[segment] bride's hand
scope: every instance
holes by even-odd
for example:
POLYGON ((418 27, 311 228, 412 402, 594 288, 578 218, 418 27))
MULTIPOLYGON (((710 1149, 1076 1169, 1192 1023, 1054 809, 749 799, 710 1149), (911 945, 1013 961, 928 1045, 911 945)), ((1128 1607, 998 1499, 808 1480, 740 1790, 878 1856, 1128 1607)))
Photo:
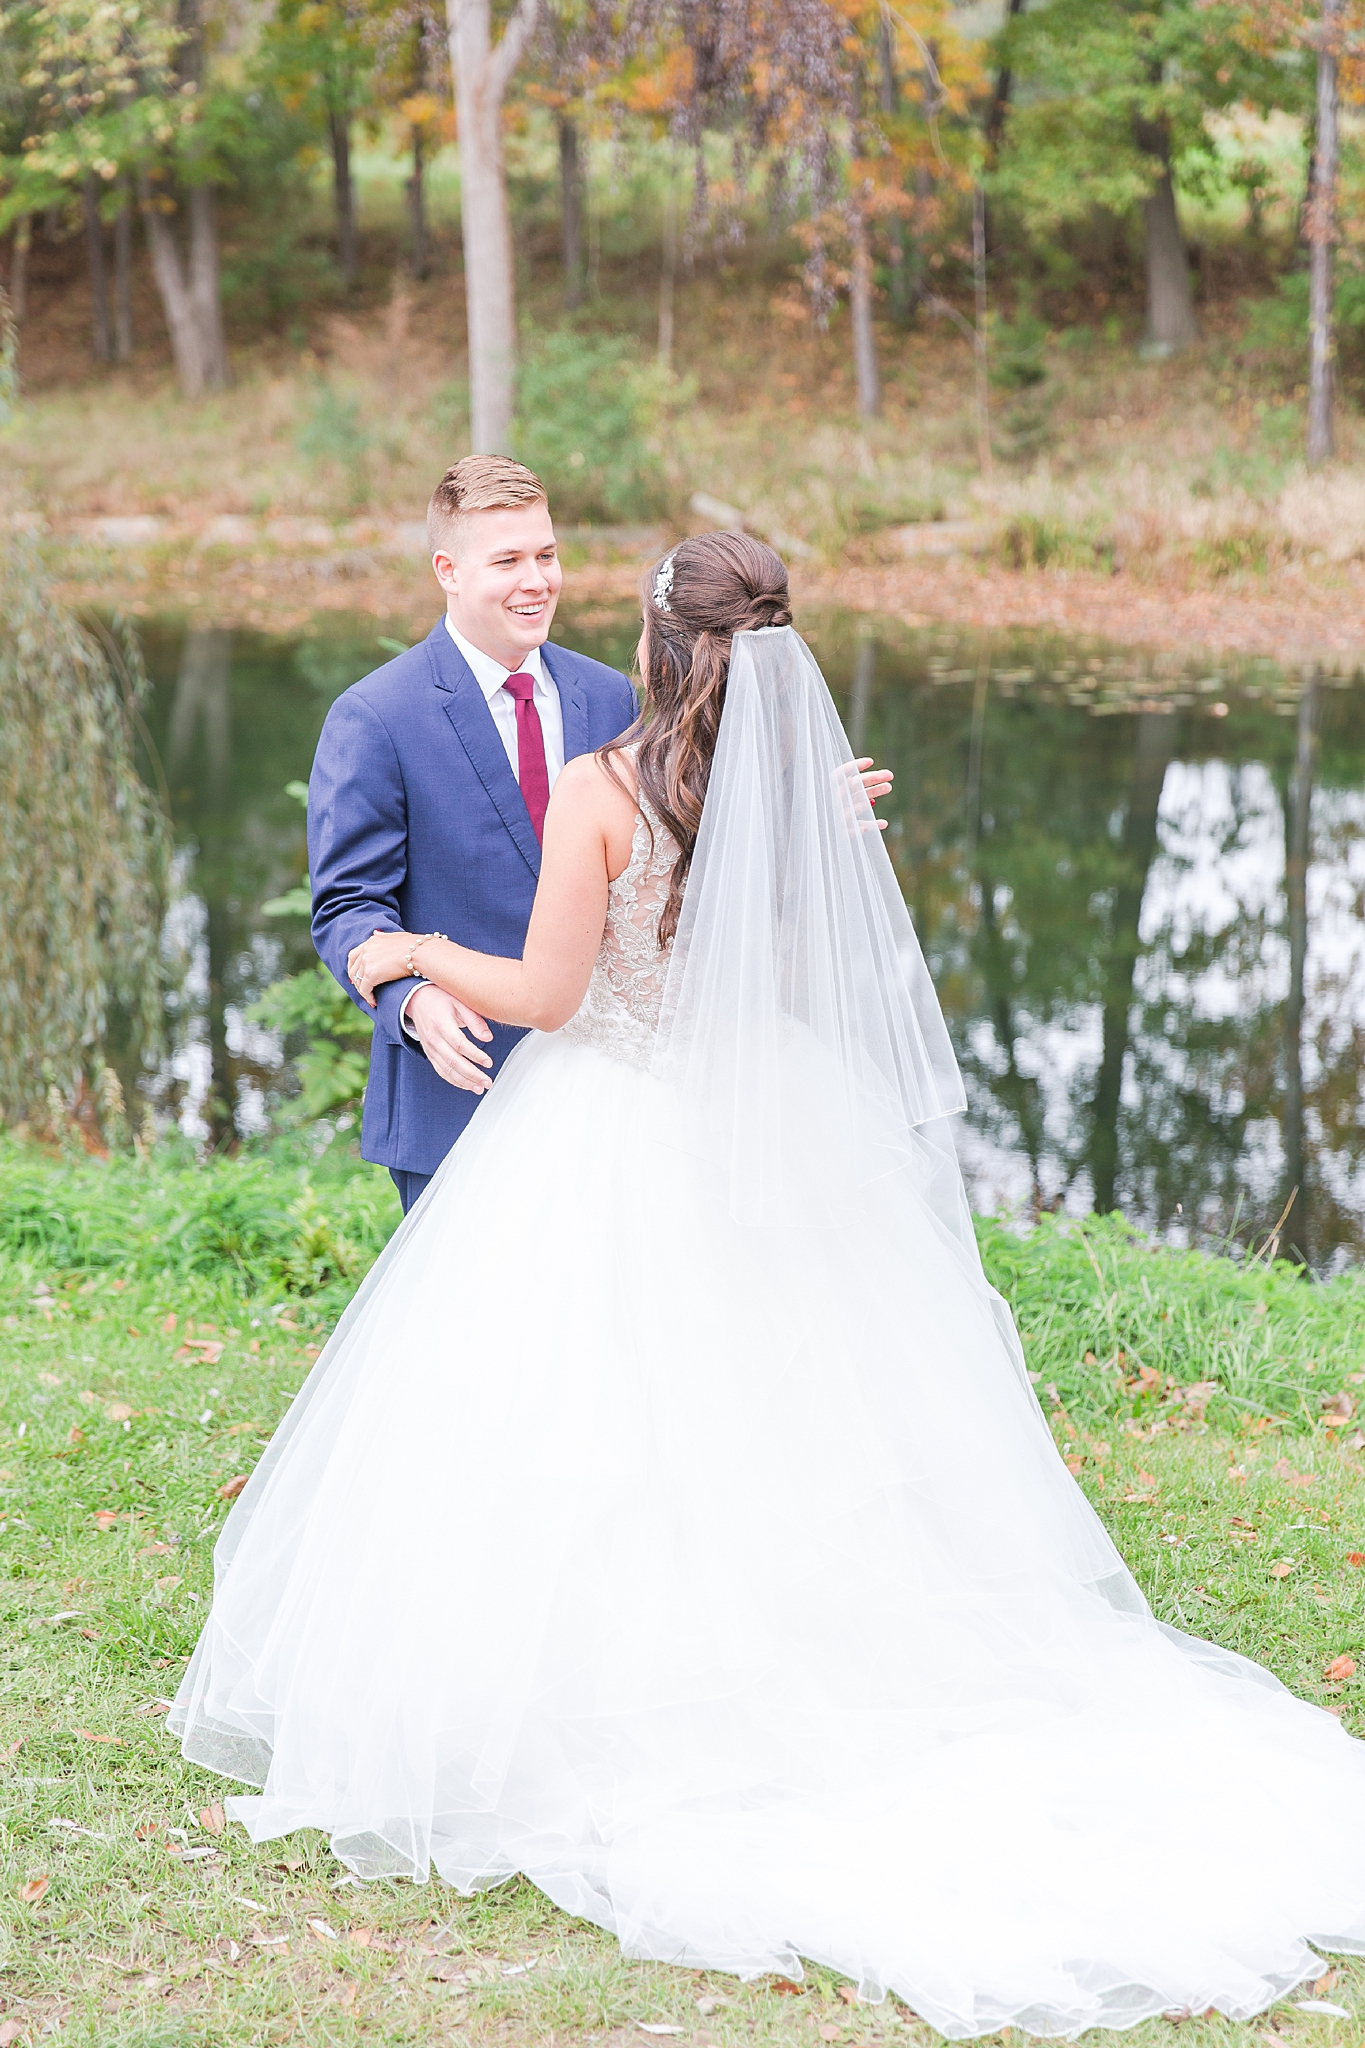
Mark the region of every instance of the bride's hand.
MULTIPOLYGON (((880 798, 890 793, 894 777, 893 770, 876 768, 871 756, 857 759, 855 766, 860 775, 864 792, 869 802, 875 806, 880 798)), ((878 818, 877 823, 882 832, 888 829, 888 821, 878 818)))
POLYGON ((413 942, 412 935, 402 931, 394 932, 377 930, 372 937, 351 950, 347 963, 348 977, 364 1001, 372 1007, 376 1005, 375 989, 384 983, 407 977, 407 954, 413 942))

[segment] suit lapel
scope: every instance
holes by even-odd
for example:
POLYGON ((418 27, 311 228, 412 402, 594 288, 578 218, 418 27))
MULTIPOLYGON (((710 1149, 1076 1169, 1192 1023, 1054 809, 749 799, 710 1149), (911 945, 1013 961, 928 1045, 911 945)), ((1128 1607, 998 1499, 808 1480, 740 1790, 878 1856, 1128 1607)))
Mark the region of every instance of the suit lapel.
POLYGON ((588 752, 592 745, 589 723, 586 694, 565 657, 564 650, 546 641, 541 648, 542 665, 555 685, 560 699, 563 728, 565 762, 588 752))
POLYGON ((536 878, 540 871, 540 851, 521 792, 483 692, 450 636, 443 619, 438 622, 427 642, 434 684, 443 694, 445 711, 499 816, 536 878))

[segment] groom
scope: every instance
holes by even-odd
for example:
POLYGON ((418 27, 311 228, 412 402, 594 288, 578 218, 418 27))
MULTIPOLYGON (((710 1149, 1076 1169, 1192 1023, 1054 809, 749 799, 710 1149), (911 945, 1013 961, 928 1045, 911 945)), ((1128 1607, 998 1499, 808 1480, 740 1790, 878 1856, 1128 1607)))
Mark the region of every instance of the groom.
MULTIPOLYGON (((636 698, 624 674, 546 640, 563 580, 545 489, 530 469, 500 456, 474 455, 448 469, 429 501, 427 527, 434 573, 446 597, 446 612, 425 640, 355 684, 334 702, 321 733, 309 786, 308 829, 315 948, 345 991, 358 1001, 345 973, 349 951, 377 929, 439 932, 472 948, 514 958, 522 953, 539 871, 541 830, 550 791, 564 762, 614 740, 636 718, 636 698)), ((406 1212, 425 1189, 523 1030, 485 1022, 451 996, 414 976, 378 990, 362 1128, 362 1155, 389 1168, 406 1212)))

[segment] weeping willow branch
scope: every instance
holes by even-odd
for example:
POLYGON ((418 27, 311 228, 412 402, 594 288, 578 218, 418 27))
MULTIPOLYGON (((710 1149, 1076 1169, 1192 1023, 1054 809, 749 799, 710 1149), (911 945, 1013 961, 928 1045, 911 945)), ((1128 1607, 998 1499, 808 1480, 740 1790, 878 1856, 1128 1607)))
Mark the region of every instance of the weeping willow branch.
POLYGON ((0 913, 0 1119, 47 1124, 55 1102, 69 1110, 90 1099, 104 1068, 112 1021, 143 1060, 155 1055, 161 1034, 159 935, 169 852, 167 816, 137 772, 135 728, 146 680, 135 641, 118 631, 101 640, 51 597, 33 546, 19 541, 0 563, 0 913))

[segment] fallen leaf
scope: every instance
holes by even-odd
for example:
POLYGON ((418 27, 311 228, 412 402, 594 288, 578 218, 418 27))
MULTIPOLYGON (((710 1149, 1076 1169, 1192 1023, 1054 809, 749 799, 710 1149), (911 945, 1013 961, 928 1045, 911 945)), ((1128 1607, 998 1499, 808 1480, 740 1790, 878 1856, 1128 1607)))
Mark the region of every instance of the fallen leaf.
POLYGON ((90 1627, 82 1627, 78 1632, 80 1636, 89 1641, 100 1641, 99 1631, 90 1627))
POLYGON ((139 1705, 134 1711, 140 1715, 161 1716, 168 1712, 172 1702, 167 1699, 159 1697, 139 1705))
POLYGON ((664 2023, 642 2023, 638 2023, 640 2031, 657 2036, 673 2036, 682 2035, 685 2030, 681 2026, 664 2023))
POLYGON ((1303 2012, 1316 2013, 1336 2017, 1352 2017, 1350 2010, 1327 2000, 1311 1999, 1295 2001, 1296 2009, 1303 2012))
POLYGON ((1130 1492, 1123 1496, 1124 1501, 1129 1503, 1150 1504, 1156 1496, 1149 1492, 1130 1492))
POLYGON ((163 1333, 169 1335, 175 1332, 177 1325, 177 1316, 172 1313, 167 1315, 160 1326, 163 1333))
POLYGON ((322 1939, 336 1941, 339 1937, 336 1930, 320 1917, 310 1917, 306 1923, 313 1933, 322 1939))
POLYGON ((826 2042, 836 2042, 841 2038, 842 2030, 839 2025, 831 2023, 825 2023, 818 2028, 819 2038, 826 2042))
POLYGON ((279 1860, 274 1867, 281 1870, 292 1873, 296 1872, 304 1867, 304 1859, 299 1856, 279 1860))
POLYGON ((837 1987, 837 1996, 845 2003, 851 2006, 856 2004, 858 2000, 858 1993, 855 1986, 846 1983, 837 1987))
POLYGON ((76 1735, 86 1740, 100 1744, 118 1746, 127 1746, 125 1740, 114 1735, 100 1733, 83 1728, 79 1728, 74 1731, 76 1735))
POLYGON ((237 1475, 220 1487, 218 1491, 220 1497, 231 1500, 236 1498, 248 1484, 249 1475, 237 1475))
POLYGON ((74 1835, 88 1838, 107 1843, 113 1838, 107 1835, 82 1826, 66 1818, 55 1817, 49 1820, 49 1826, 74 1835))
POLYGON ((107 1509, 95 1511, 94 1518, 97 1527, 101 1532, 106 1533, 113 1529, 119 1518, 118 1511, 107 1509))
POLYGON ((221 1802, 214 1802, 199 1813, 199 1821, 204 1830, 214 1836, 222 1835, 226 1824, 225 1810, 221 1802))
POLYGON ((129 1403, 115 1401, 106 1404, 105 1413, 108 1419, 115 1422, 127 1421, 133 1417, 134 1411, 129 1403))
POLYGON ((24 2031, 24 2023, 15 2019, 9 2019, 0 2024, 0 2048, 11 2048, 11 2044, 17 2041, 24 2031))
MULTIPOLYGON (((140 1824, 135 1830, 135 1838, 144 1841, 154 1837, 162 1832, 162 1824, 157 1822, 150 1821, 140 1824)), ((137 1711, 150 1711, 153 1709, 140 1709, 137 1711)))
POLYGON ((250 1944, 259 1948, 279 1948, 288 1946, 288 1936, 267 1936, 259 1933, 249 1936, 250 1944))
POLYGON ((1348 1564, 1357 1567, 1365 1566, 1365 1552, 1354 1551, 1347 1554, 1347 1560, 1348 1564))
POLYGON ((1286 1561, 1279 1561, 1270 1568, 1270 1575, 1277 1579, 1284 1579, 1288 1577, 1293 1569, 1292 1564, 1286 1561))
POLYGON ((1325 1679, 1331 1683, 1342 1683, 1354 1676, 1357 1668, 1355 1660, 1347 1654, 1342 1654, 1328 1664, 1324 1672, 1325 1679))
POLYGON ((21 1901, 26 1904, 35 1904, 41 1901, 49 1888, 50 1880, 49 1876, 45 1874, 29 1879, 23 1887, 20 1894, 21 1901))
POLYGON ((1339 1975, 1338 1969, 1331 1967, 1323 1977, 1313 1982, 1311 1988, 1314 1995, 1320 1997, 1325 1995, 1335 1988, 1339 1975))
POLYGON ((452 1959, 438 1957, 432 1961, 427 1973, 428 1978, 440 1982, 465 1984, 468 1980, 467 1973, 452 1959))
POLYGON ((85 1442, 85 1434, 82 1428, 78 1425, 73 1424, 68 1433, 67 1441, 74 1446, 85 1442))
POLYGON ((1067 1456, 1064 1461, 1067 1469, 1073 1476, 1078 1476, 1083 1469, 1085 1461, 1083 1455, 1072 1454, 1067 1456))
POLYGON ((226 1347, 222 1339, 187 1339, 174 1354, 174 1362, 194 1362, 209 1365, 217 1365, 226 1347))
POLYGON ((41 1371, 37 1376, 41 1384, 52 1387, 59 1387, 63 1382, 59 1376, 47 1371, 41 1371))
POLYGON ((155 1585, 158 1592, 165 1593, 173 1590, 183 1582, 181 1577, 177 1575, 169 1575, 155 1579, 155 1585))
POLYGON ((1290 1486, 1299 1487, 1308 1486, 1316 1483, 1316 1475, 1299 1473, 1290 1464, 1288 1460, 1282 1457, 1276 1461, 1272 1468, 1273 1472, 1290 1486))
POLYGON ((772 1980, 770 1988, 779 1995, 801 1995, 806 1989, 805 1984, 783 1977, 777 1977, 772 1980))
POLYGON ((349 1930, 347 1938, 352 1945, 363 1948, 368 1948, 374 1940, 374 1931, 368 1928, 356 1928, 349 1930))
POLYGON ((143 1547, 136 1553, 140 1558, 152 1555, 164 1555, 169 1553, 171 1546, 163 1542, 157 1541, 143 1547))
POLYGON ((170 1844, 170 1853, 182 1862, 202 1861, 208 1859, 217 1859, 218 1851, 210 1846, 181 1847, 176 1844, 170 1844))
POLYGON ((1351 1396, 1343 1390, 1334 1395, 1323 1397, 1321 1405, 1325 1419, 1349 1419, 1354 1412, 1354 1402, 1351 1396))
POLYGON ((354 2005, 357 1995, 357 1985, 353 1982, 348 1982, 341 1991, 338 2002, 343 2008, 349 2008, 354 2005))
POLYGON ((218 1953, 222 1955, 231 1963, 240 1960, 241 1950, 238 1944, 231 1937, 224 1935, 218 1937, 215 1944, 218 1953))

